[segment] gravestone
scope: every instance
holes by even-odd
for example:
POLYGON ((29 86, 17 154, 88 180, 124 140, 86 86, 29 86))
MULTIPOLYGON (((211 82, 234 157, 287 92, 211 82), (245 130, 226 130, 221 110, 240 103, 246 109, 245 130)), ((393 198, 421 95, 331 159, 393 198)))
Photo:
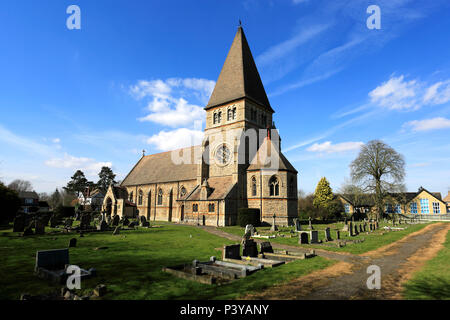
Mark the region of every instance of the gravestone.
POLYGON ((49 270, 60 270, 65 269, 65 266, 69 264, 69 253, 68 249, 58 249, 54 250, 37 251, 36 255, 36 259, 35 270, 42 268, 49 270))
POLYGON ((270 242, 261 242, 260 245, 260 253, 272 253, 274 252, 270 242))
POLYGON ((339 240, 340 240, 340 231, 338 230, 336 230, 336 239, 339 240))
POLYGON ((230 259, 240 259, 240 244, 236 244, 234 245, 226 245, 224 246, 223 255, 223 259, 227 258, 230 259))
POLYGON ((353 223, 350 221, 348 225, 348 229, 349 235, 350 237, 354 236, 353 229, 353 223))
POLYGON ((36 219, 35 222, 35 234, 37 235, 41 235, 45 234, 45 226, 43 222, 39 219, 36 219))
POLYGON ((69 218, 65 220, 64 226, 67 228, 68 228, 72 227, 73 221, 73 219, 69 218))
POLYGON ((344 232, 350 231, 349 230, 349 225, 346 221, 342 230, 344 232))
POLYGON ((273 219, 272 225, 270 231, 278 231, 278 227, 276 225, 276 219, 275 221, 276 216, 275 213, 272 217, 273 219))
POLYGON ((128 226, 130 228, 135 228, 136 224, 135 222, 130 222, 128 226))
POLYGON ((58 220, 56 216, 54 215, 53 214, 50 218, 50 227, 52 228, 56 228, 58 224, 59 221, 58 220))
POLYGON ((140 226, 143 227, 149 227, 150 225, 148 221, 146 220, 145 216, 140 216, 140 226))
POLYGON ((294 220, 295 230, 297 232, 301 231, 301 225, 299 219, 295 218, 294 220))
POLYGON ((34 234, 32 226, 32 223, 30 223, 24 230, 23 234, 22 235, 22 236, 26 236, 33 235, 34 234))
POLYGON ((253 225, 249 224, 247 225, 246 225, 244 234, 245 234, 249 233, 251 237, 252 236, 256 233, 256 230, 253 225))
POLYGON ((299 233, 299 244, 309 244, 308 233, 306 232, 303 232, 299 233))
POLYGON ((318 235, 318 231, 317 230, 313 231, 315 230, 311 231, 311 244, 318 243, 319 243, 318 235))
POLYGON ((312 221, 310 216, 309 219, 309 228, 308 226, 309 230, 314 230, 313 226, 312 225, 312 221))
POLYGON ((102 231, 106 231, 108 229, 108 225, 105 220, 101 220, 99 225, 97 226, 97 230, 102 231))
POLYGON ((119 215, 114 215, 112 223, 112 226, 117 227, 119 225, 120 219, 119 215))
POLYGON ((80 218, 80 229, 82 230, 86 230, 90 226, 90 222, 91 218, 89 214, 87 213, 83 213, 80 218))
POLYGON ((243 246, 243 256, 256 257, 258 256, 257 245, 257 244, 253 239, 244 241, 243 246))
POLYGON ((118 235, 120 232, 120 228, 118 225, 113 232, 113 235, 118 235))
POLYGON ((26 219, 25 216, 21 215, 19 215, 15 217, 14 221, 13 232, 23 232, 25 228, 26 219))
POLYGON ((68 247, 70 248, 72 247, 76 247, 77 241, 77 239, 75 238, 71 238, 69 242, 69 243, 68 247))
POLYGON ((324 232, 325 232, 325 240, 328 241, 332 241, 331 235, 330 233, 330 229, 331 228, 327 227, 324 232))
POLYGON ((126 217, 123 217, 122 225, 124 226, 128 226, 130 223, 129 219, 127 218, 129 217, 124 216, 126 217))
POLYGON ((111 222, 111 216, 110 215, 106 215, 106 218, 104 219, 106 222, 108 226, 111 222))

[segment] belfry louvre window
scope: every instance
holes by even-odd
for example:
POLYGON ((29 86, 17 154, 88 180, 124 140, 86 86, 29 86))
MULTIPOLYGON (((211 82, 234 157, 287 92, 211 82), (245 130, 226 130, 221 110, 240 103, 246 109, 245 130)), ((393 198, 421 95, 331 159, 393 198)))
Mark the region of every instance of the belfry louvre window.
POLYGON ((227 114, 227 120, 229 121, 233 119, 233 111, 232 109, 228 109, 227 114))
POLYGON ((211 212, 215 212, 215 205, 213 204, 209 204, 208 208, 209 210, 207 211, 211 212))
POLYGON ((138 201, 138 205, 142 205, 143 201, 143 193, 141 189, 139 192, 138 201))
POLYGON ((219 111, 218 114, 218 123, 220 123, 222 118, 222 112, 219 111))
POLYGON ((439 214, 440 212, 440 207, 438 202, 434 202, 432 203, 433 209, 433 213, 435 214, 439 214))
POLYGON ((159 189, 157 199, 157 203, 158 205, 162 205, 163 193, 162 189, 159 189))
POLYGON ((279 184, 278 179, 274 176, 272 176, 269 182, 270 196, 279 196, 279 184))
POLYGON ((198 204, 193 204, 193 212, 198 212, 198 204))
POLYGON ((213 124, 216 124, 218 121, 218 117, 217 113, 214 113, 213 118, 213 124))

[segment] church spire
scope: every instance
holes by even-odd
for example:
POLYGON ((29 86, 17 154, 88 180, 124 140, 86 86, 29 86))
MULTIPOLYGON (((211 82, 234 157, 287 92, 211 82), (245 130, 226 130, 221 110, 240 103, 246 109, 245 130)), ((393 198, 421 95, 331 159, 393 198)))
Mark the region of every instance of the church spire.
POLYGON ((247 98, 255 102, 269 110, 270 112, 274 112, 271 107, 247 41, 243 29, 239 24, 238 29, 221 71, 210 99, 205 109, 243 98, 247 98))

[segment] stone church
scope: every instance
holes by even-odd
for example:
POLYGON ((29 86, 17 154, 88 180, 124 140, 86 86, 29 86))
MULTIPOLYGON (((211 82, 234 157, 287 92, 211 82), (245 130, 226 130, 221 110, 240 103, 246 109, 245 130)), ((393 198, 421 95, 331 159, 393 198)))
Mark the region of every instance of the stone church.
POLYGON ((119 186, 110 186, 104 199, 103 208, 107 213, 130 216, 141 215, 150 220, 167 221, 216 226, 234 225, 237 221, 238 208, 260 208, 261 220, 272 224, 274 217, 278 225, 289 225, 297 215, 297 172, 281 152, 281 141, 272 119, 274 113, 266 94, 242 27, 239 27, 206 108, 206 125, 202 144, 178 150, 143 156, 135 165, 119 186))

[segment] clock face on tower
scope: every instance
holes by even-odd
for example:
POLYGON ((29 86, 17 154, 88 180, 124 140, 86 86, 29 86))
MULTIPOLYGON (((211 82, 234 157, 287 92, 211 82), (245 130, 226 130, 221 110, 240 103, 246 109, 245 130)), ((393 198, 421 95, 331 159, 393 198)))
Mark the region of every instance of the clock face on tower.
POLYGON ((225 165, 228 164, 231 159, 231 153, 228 147, 224 144, 221 144, 216 150, 215 156, 216 162, 217 163, 221 165, 225 165))

